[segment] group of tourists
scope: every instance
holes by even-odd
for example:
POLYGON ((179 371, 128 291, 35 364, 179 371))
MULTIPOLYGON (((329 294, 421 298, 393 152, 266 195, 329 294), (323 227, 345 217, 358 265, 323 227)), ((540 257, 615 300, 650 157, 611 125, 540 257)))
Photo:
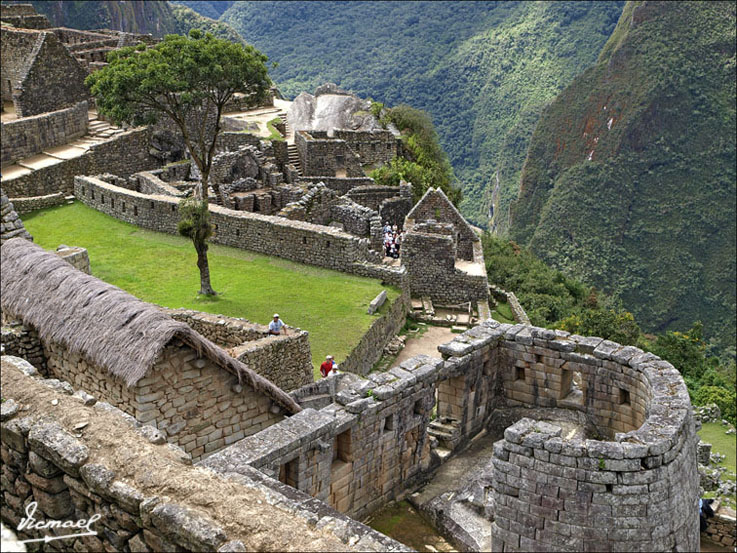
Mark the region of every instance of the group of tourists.
POLYGON ((402 232, 398 230, 397 225, 390 225, 387 220, 383 228, 383 241, 385 252, 385 256, 395 258, 399 258, 400 254, 400 249, 402 241, 402 232))

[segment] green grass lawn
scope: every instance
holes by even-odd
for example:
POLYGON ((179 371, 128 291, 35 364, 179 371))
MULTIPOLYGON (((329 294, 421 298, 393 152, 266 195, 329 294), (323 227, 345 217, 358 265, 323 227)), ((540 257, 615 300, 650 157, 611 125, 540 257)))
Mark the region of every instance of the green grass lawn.
POLYGON ((369 315, 365 312, 371 300, 386 287, 390 302, 399 295, 399 289, 381 286, 379 281, 306 265, 230 247, 210 245, 209 256, 212 286, 220 294, 213 299, 198 296, 199 282, 195 251, 190 241, 182 237, 142 230, 76 202, 70 205, 38 211, 23 217, 24 223, 38 245, 53 250, 61 244, 88 248, 93 275, 119 287, 146 301, 173 308, 181 307, 242 318, 266 325, 276 311, 288 325, 309 331, 313 365, 317 377, 319 364, 329 352, 339 361, 345 358, 378 315, 369 315))
POLYGON ((712 452, 721 454, 727 456, 720 464, 728 469, 731 474, 731 479, 735 479, 735 474, 737 471, 737 438, 734 434, 728 435, 725 434, 727 427, 717 423, 704 423, 699 433, 702 441, 712 444, 712 452))
POLYGON ((497 304, 492 313, 492 317, 496 320, 502 323, 508 323, 515 324, 513 312, 507 302, 502 302, 497 300, 497 304))

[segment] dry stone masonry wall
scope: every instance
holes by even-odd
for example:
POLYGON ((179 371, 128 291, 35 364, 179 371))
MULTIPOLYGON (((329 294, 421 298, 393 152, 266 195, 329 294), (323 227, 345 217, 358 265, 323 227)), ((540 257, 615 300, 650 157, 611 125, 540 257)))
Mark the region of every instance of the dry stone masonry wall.
POLYGON ((10 238, 21 237, 32 241, 32 236, 26 230, 22 221, 15 210, 14 205, 7 197, 4 190, 0 190, 0 245, 10 238))
POLYGON ((502 384, 506 405, 574 407, 570 394, 559 393, 569 379, 566 371, 582 371, 577 404, 605 438, 584 440, 563 434, 559 426, 524 419, 509 427, 494 448, 494 484, 495 516, 492 531, 494 551, 557 550, 561 551, 602 550, 694 551, 698 549, 698 475, 696 469, 696 429, 686 387, 675 367, 653 355, 630 346, 522 325, 502 325, 487 321, 476 336, 461 337, 439 348, 445 357, 464 357, 495 343, 499 349, 502 384))
MULTIPOLYGON (((5 401, 2 408, 2 468, 0 506, 3 522, 16 530, 31 509, 36 521, 94 521, 88 526, 94 535, 44 542, 43 551, 244 551, 262 548, 263 533, 252 528, 253 517, 259 517, 261 530, 266 532, 272 545, 310 550, 408 551, 406 547, 256 470, 247 468, 225 479, 187 465, 187 457, 152 437, 151 433, 108 404, 96 402, 94 397, 69 390, 60 393, 50 390, 29 365, 21 359, 3 355, 2 362, 5 401), (115 429, 115 436, 126 444, 125 461, 98 456, 100 450, 109 450, 111 441, 100 428, 115 429), (75 423, 81 420, 88 422, 82 427, 75 423)), ((20 540, 70 535, 70 528, 24 529, 19 532, 20 540)))
MULTIPOLYGON (((276 256, 304 263, 374 278, 380 278, 393 285, 400 286, 405 274, 404 270, 375 264, 376 258, 369 252, 369 242, 333 228, 282 218, 238 211, 211 205, 211 221, 216 227, 213 242, 276 256)), ((175 234, 178 220, 178 199, 165 196, 149 196, 114 186, 94 177, 75 177, 75 197, 89 206, 122 220, 148 229, 175 234)))
POLYGON ((51 112, 13 120, 2 123, 2 155, 1 160, 3 165, 9 164, 56 146, 62 145, 84 135, 87 131, 88 115, 88 105, 86 101, 82 101, 71 107, 51 112))
POLYGON ((163 309, 167 314, 176 320, 184 322, 201 335, 224 348, 228 348, 231 355, 285 391, 291 391, 313 382, 313 375, 308 332, 295 328, 289 328, 289 334, 276 336, 268 335, 268 326, 255 324, 245 320, 181 309, 177 310, 163 309))

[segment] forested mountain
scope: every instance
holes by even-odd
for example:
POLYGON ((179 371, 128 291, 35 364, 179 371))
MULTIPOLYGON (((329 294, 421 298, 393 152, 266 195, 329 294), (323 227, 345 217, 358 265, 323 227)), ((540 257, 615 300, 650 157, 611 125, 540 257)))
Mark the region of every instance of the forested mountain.
MULTIPOLYGON (((475 223, 485 226, 491 200, 491 188, 499 175, 498 221, 504 229, 509 202, 516 197, 521 169, 529 140, 542 110, 575 76, 594 63, 618 20, 624 2, 236 2, 220 18, 234 27, 248 41, 280 65, 270 73, 282 92, 290 97, 329 81, 391 106, 405 103, 430 113, 465 194, 461 211, 475 223)), ((221 2, 186 2, 202 11, 222 8, 221 2)))
POLYGON ((706 336, 718 336, 724 344, 735 344, 736 216, 735 91, 735 2, 635 2, 627 4, 616 28, 595 65, 580 76, 545 110, 532 138, 522 176, 519 198, 513 206, 511 236, 550 264, 618 296, 647 330, 688 329, 695 320, 704 321, 706 336))
POLYGON ((46 15, 53 25, 79 29, 101 29, 105 28, 138 33, 150 33, 159 38, 167 34, 186 34, 192 28, 200 28, 222 38, 238 42, 244 42, 239 34, 226 24, 201 15, 187 7, 167 2, 150 0, 127 2, 100 0, 71 1, 67 0, 39 1, 31 1, 37 12, 46 15))

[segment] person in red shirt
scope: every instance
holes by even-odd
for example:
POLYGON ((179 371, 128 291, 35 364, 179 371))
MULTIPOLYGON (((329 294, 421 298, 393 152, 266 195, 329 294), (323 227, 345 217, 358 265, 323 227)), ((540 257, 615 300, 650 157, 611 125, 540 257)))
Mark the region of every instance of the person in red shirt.
POLYGON ((320 367, 320 372, 325 379, 330 374, 333 369, 335 364, 332 355, 328 355, 325 362, 322 363, 320 367))

